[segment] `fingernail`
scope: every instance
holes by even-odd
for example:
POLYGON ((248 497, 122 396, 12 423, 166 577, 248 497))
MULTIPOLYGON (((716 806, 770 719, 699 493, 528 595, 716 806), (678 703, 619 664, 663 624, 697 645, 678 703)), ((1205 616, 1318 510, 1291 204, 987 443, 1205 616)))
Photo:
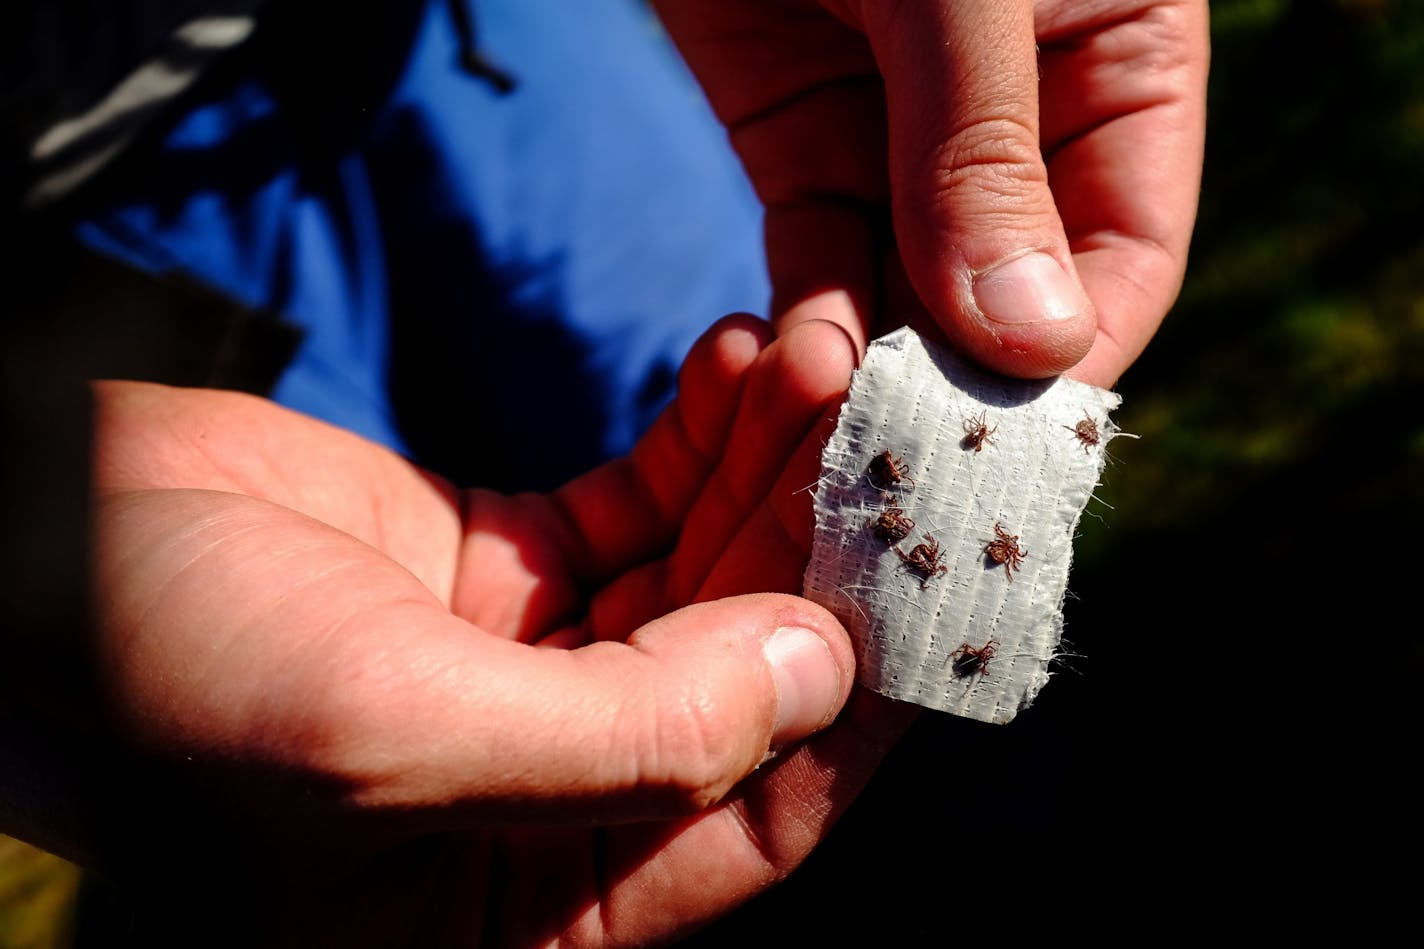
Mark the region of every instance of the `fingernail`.
POLYGON ((1005 324, 1017 324, 1068 319, 1086 312, 1090 305, 1086 295, 1076 279, 1064 270, 1057 260, 1046 253, 1032 252, 1008 260, 976 276, 973 285, 975 299, 981 311, 992 321, 1005 324))
POLYGON ((820 637, 805 628, 787 627, 776 630, 764 645, 764 655, 772 670, 777 694, 778 705, 773 737, 773 744, 802 738, 827 723, 839 698, 839 670, 829 649, 820 637))

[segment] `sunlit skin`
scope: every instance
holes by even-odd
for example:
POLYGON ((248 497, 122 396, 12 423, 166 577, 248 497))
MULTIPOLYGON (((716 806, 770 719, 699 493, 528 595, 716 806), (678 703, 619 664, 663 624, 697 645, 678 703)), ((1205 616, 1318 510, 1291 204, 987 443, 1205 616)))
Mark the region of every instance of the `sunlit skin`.
MULTIPOLYGON (((1002 374, 1113 383, 1149 341, 1180 288, 1200 184, 1208 49, 1204 0, 662 0, 657 7, 728 131, 765 206, 773 327, 736 317, 704 336, 683 368, 678 399, 631 454, 544 496, 462 491, 361 439, 246 396, 111 382, 96 388, 96 642, 121 781, 107 791, 122 819, 88 839, 79 821, 68 847, 143 885, 137 896, 255 936, 256 945, 649 945, 686 933, 783 879, 825 835, 908 721, 910 712, 855 689, 850 640, 828 613, 797 597, 811 539, 810 493, 831 419, 868 340, 906 321, 1002 374), (829 673, 801 691, 778 680, 767 655, 777 629, 804 628, 829 673)), ((1025 552, 999 528, 984 552, 1011 573, 1025 552)), ((900 555, 928 581, 944 571, 937 546, 900 555)))
POLYGON ((1110 386, 1146 346, 1180 289, 1197 205, 1204 145, 1208 26, 1205 0, 822 0, 660 0, 656 5, 725 124, 768 211, 765 230, 779 326, 815 317, 839 322, 861 342, 904 322, 941 335, 987 368, 1013 376, 1040 377, 1063 373, 1099 386, 1110 386), (1036 250, 1068 272, 1073 303, 1056 319, 1004 324, 986 320, 973 288, 987 268, 1036 250))
POLYGON ((836 326, 800 326, 771 345, 766 323, 731 317, 701 341, 682 371, 679 397, 632 453, 546 495, 460 491, 364 440, 246 395, 121 383, 98 386, 99 636, 117 730, 180 778, 149 787, 139 766, 125 781, 146 837, 142 852, 113 855, 153 874, 176 861, 218 906, 237 877, 243 918, 271 923, 263 938, 391 945, 434 931, 524 945, 548 941, 642 943, 703 923, 785 876, 825 834, 908 719, 888 703, 859 694, 830 729, 812 738, 850 698, 854 664, 847 635, 825 611, 798 597, 812 526, 809 492, 833 407, 847 386, 855 349, 836 326), (758 651, 774 629, 793 624, 822 637, 840 676, 817 719, 777 732, 774 687, 758 651), (173 792, 236 819, 173 827, 173 792))

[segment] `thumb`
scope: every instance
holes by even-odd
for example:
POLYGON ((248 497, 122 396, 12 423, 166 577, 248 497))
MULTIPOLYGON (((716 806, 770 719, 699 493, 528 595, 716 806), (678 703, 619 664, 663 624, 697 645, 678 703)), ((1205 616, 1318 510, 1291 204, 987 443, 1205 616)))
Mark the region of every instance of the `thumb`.
POLYGON ((952 343, 989 368, 1017 377, 1045 377, 1069 369, 1088 352, 1096 333, 1096 315, 1076 271, 1050 188, 1039 138, 1038 70, 1032 0, 945 0, 939 3, 863 4, 866 30, 885 79, 889 126, 892 197, 900 252, 912 284, 952 343))
POLYGON ((444 669, 437 679, 417 675, 395 696, 388 678, 381 702, 360 702, 362 742, 366 753, 355 801, 365 808, 443 823, 451 812, 478 820, 609 822, 692 813, 714 804, 780 745, 804 738, 829 724, 848 698, 854 675, 854 655, 846 632, 827 611, 797 596, 758 593, 702 603, 673 612, 638 629, 626 643, 598 642, 575 650, 543 649, 482 635, 453 642, 464 654, 430 657, 430 644, 422 646, 424 662, 444 669))

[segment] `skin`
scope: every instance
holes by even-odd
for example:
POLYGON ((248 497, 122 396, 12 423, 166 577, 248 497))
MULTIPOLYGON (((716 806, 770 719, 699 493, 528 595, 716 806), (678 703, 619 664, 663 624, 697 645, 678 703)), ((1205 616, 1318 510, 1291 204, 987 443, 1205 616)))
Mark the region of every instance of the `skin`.
POLYGON ((767 209, 765 230, 777 326, 824 318, 844 326, 859 343, 905 322, 944 338, 985 366, 1011 376, 1042 377, 1063 373, 1109 387, 1142 351, 1180 290, 1199 191, 1204 142, 1208 28, 1205 0, 917 0, 662 0, 657 7, 726 126, 767 209), (977 295, 986 270, 1037 250, 1068 274, 1065 305, 1012 324, 987 320, 977 295))
POLYGON ((764 203, 776 333, 743 317, 718 325, 687 359, 678 400, 632 454, 545 496, 461 492, 363 440, 245 396, 112 382, 96 388, 97 646, 115 768, 103 834, 48 825, 51 846, 142 884, 134 919, 190 938, 271 945, 646 945, 674 939, 784 878, 824 836, 901 731, 911 713, 851 688, 853 662, 846 634, 826 612, 796 597, 810 539, 809 486, 831 414, 868 339, 903 322, 943 337, 990 369, 1025 378, 1063 374, 1109 386, 1145 347, 1180 288, 1200 181, 1207 60, 1206 3, 1109 0, 663 0, 658 9, 724 122, 764 203), (779 628, 806 629, 798 661, 779 678, 766 647, 779 628), (1037 262, 1027 283, 1002 279, 1021 261, 1037 262))
POLYGON ((375 445, 257 398, 122 382, 98 385, 97 484, 99 643, 116 733, 132 755, 128 819, 142 828, 143 845, 105 855, 169 908, 177 903, 248 922, 261 945, 648 944, 682 933, 784 877, 826 833, 906 722, 907 713, 863 694, 849 704, 854 662, 846 633, 827 612, 796 596, 811 537, 810 492, 829 411, 847 384, 855 349, 836 326, 798 325, 773 343, 768 325, 737 316, 723 321, 698 344, 681 373, 679 397, 633 452, 545 496, 459 491, 375 445), (774 630, 809 629, 817 664, 791 722, 779 720, 782 692, 761 651, 774 630))

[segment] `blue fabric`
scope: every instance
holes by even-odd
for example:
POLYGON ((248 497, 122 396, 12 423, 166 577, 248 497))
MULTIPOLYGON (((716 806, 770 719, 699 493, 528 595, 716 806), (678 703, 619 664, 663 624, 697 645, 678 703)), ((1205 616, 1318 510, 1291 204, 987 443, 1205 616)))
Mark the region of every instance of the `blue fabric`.
POLYGON ((670 396, 678 364, 695 337, 726 311, 765 312, 769 296, 761 239, 761 212, 720 127, 646 6, 637 0, 500 0, 472 3, 479 49, 518 83, 509 94, 460 67, 457 31, 447 2, 428 2, 410 34, 371 67, 396 77, 377 100, 351 93, 312 50, 309 77, 321 95, 267 72, 259 59, 210 87, 124 179, 109 203, 76 228, 84 242, 152 271, 181 270, 254 307, 273 310, 306 330, 305 343, 274 394, 279 401, 375 438, 460 481, 504 488, 547 487, 629 447, 670 396))

